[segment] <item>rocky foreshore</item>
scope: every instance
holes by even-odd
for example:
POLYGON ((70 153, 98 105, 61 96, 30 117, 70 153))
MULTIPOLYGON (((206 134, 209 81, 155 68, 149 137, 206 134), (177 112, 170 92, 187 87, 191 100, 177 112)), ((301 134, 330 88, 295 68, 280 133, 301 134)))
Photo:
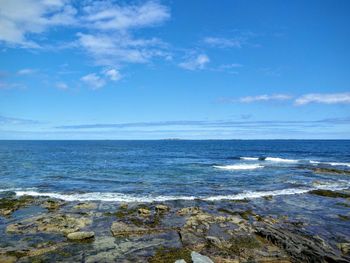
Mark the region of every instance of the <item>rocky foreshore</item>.
MULTIPOLYGON (((201 201, 185 202, 176 201, 163 203, 144 203, 82 202, 69 202, 41 197, 37 198, 28 196, 16 197, 9 193, 0 199, 0 263, 15 262, 155 262, 197 263, 222 262, 270 262, 350 262, 350 239, 333 243, 307 231, 304 226, 310 222, 291 220, 288 216, 280 217, 260 214, 249 204, 249 200, 227 201, 218 203, 201 201)), ((317 191, 312 194, 326 198, 340 198, 343 204, 349 204, 349 194, 344 192, 317 191)), ((264 202, 270 202, 273 197, 267 197, 264 202)))

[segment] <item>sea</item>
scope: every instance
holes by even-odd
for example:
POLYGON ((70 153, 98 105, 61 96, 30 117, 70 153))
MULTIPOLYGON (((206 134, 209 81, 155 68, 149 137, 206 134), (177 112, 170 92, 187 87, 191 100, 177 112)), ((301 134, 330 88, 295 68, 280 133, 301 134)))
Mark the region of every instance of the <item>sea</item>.
POLYGON ((315 189, 341 190, 350 188, 350 175, 315 173, 313 168, 332 168, 350 171, 350 140, 156 140, 114 141, 104 140, 102 141, 0 141, 0 192, 12 191, 19 195, 47 196, 68 201, 143 202, 185 200, 219 201, 223 200, 260 199, 269 196, 302 196, 315 189))

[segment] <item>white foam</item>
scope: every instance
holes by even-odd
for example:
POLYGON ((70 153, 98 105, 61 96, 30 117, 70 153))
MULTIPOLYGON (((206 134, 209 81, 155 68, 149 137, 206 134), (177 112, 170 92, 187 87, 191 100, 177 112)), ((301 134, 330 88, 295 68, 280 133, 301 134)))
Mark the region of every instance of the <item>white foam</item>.
POLYGON ((319 163, 321 162, 317 161, 310 160, 309 163, 314 164, 321 164, 319 163))
POLYGON ((237 164, 233 165, 218 165, 212 166, 215 168, 225 170, 252 170, 257 169, 264 168, 264 166, 256 164, 237 164))
POLYGON ((330 164, 332 166, 345 166, 350 167, 350 163, 344 163, 334 162, 330 162, 326 164, 330 164))
POLYGON ((69 194, 31 191, 17 191, 15 192, 17 196, 29 195, 32 196, 38 196, 55 198, 67 201, 90 201, 125 202, 159 202, 179 200, 193 200, 197 199, 209 201, 230 200, 253 199, 260 198, 266 196, 275 196, 286 195, 303 194, 313 190, 318 190, 318 189, 339 191, 350 187, 350 182, 346 181, 343 181, 338 183, 327 183, 318 185, 314 187, 304 188, 290 188, 278 190, 266 191, 248 191, 241 193, 230 195, 221 195, 205 197, 197 196, 164 196, 166 195, 154 196, 149 195, 143 196, 138 196, 119 193, 107 193, 97 192, 73 194, 69 194))
POLYGON ((252 161, 256 161, 260 159, 257 157, 240 157, 240 159, 245 160, 252 161))
POLYGON ((66 194, 45 192, 29 191, 15 191, 16 195, 21 196, 26 195, 47 197, 59 199, 67 201, 100 201, 131 202, 158 202, 176 200, 192 200, 197 199, 197 197, 191 196, 154 196, 156 197, 150 196, 138 196, 119 193, 113 193, 109 192, 105 193, 101 192, 97 192, 74 194, 66 194))
POLYGON ((350 163, 340 162, 326 162, 314 161, 310 160, 309 162, 312 164, 325 164, 333 166, 345 166, 350 167, 350 163))
POLYGON ((267 157, 266 156, 265 161, 275 162, 284 163, 296 163, 299 161, 297 160, 291 159, 287 159, 275 157, 267 157))

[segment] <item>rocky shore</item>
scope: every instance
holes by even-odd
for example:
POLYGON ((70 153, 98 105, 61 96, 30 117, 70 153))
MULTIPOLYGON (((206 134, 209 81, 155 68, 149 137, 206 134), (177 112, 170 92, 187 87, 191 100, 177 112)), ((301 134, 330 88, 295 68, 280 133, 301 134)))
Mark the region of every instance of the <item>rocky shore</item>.
MULTIPOLYGON (((15 262, 175 262, 179 263, 240 262, 262 262, 266 263, 281 262, 350 262, 350 239, 338 238, 337 242, 332 242, 309 231, 306 226, 312 223, 283 216, 278 217, 261 213, 247 200, 213 202, 195 201, 190 202, 178 201, 159 203, 68 202, 41 197, 37 198, 29 196, 16 197, 13 193, 3 193, 0 202, 0 263, 15 262)), ((349 209, 350 193, 346 191, 339 192, 329 191, 315 191, 308 194, 320 198, 329 198, 336 199, 343 209, 349 209)), ((346 214, 336 220, 350 220, 346 214)), ((264 202, 272 202, 273 197, 265 197, 264 202)))

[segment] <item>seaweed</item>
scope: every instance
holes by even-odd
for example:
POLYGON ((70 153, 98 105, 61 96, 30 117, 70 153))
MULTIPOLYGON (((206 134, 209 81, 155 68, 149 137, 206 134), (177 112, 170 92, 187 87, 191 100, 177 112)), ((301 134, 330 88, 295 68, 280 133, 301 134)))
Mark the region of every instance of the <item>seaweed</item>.
POLYGON ((163 263, 174 262, 177 260, 182 259, 186 261, 187 263, 191 263, 192 261, 191 256, 191 252, 192 251, 187 248, 167 248, 161 247, 156 250, 156 251, 154 255, 149 260, 150 263, 163 263))

